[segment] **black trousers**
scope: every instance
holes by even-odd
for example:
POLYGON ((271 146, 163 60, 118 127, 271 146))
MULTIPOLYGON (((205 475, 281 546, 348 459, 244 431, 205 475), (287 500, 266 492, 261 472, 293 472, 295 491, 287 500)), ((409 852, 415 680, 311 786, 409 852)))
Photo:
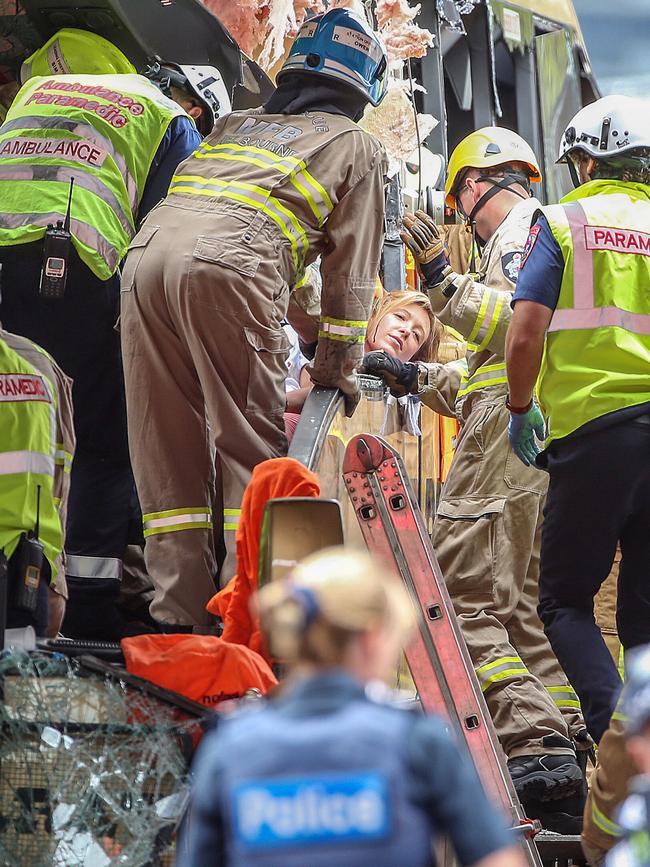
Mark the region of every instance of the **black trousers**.
POLYGON ((542 530, 539 614, 553 649, 579 697, 590 734, 598 742, 608 726, 622 686, 618 672, 594 619, 594 598, 611 569, 619 541, 622 553, 618 583, 617 622, 619 637, 625 650, 650 642, 650 418, 646 416, 571 439, 552 443, 548 455, 550 482, 542 530))
POLYGON ((1 283, 0 320, 6 330, 28 337, 46 349, 73 380, 73 399, 77 444, 71 479, 65 549, 69 554, 122 559, 126 545, 139 539, 141 532, 139 512, 128 452, 125 398, 119 335, 114 328, 119 312, 119 277, 101 282, 73 251, 70 262, 65 295, 61 300, 42 299, 38 293, 43 243, 37 242, 8 248, 0 247, 1 283))

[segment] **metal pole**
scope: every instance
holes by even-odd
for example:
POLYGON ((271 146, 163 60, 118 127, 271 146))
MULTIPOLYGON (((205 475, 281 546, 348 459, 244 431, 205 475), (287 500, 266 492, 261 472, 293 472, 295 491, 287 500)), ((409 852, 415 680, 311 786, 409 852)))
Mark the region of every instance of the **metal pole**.
POLYGON ((406 287, 406 271, 404 246, 400 237, 400 232, 403 209, 400 189, 399 176, 397 175, 389 181, 386 194, 385 219, 386 224, 383 251, 383 281, 385 289, 390 292, 395 291, 404 291, 406 287))
POLYGON ((431 114, 440 122, 424 142, 432 152, 440 154, 447 160, 448 155, 447 142, 447 122, 445 101, 443 61, 441 49, 440 28, 440 23, 436 8, 436 0, 422 0, 422 8, 416 23, 434 33, 434 44, 420 61, 422 85, 426 88, 426 92, 420 95, 423 112, 431 114))

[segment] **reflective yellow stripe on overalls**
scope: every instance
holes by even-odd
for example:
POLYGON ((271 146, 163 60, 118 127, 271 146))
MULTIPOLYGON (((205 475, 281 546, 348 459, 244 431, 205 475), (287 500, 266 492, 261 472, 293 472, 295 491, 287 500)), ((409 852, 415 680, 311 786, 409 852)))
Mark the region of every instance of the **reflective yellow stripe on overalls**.
POLYGON ((192 508, 184 508, 165 510, 149 513, 143 515, 143 525, 144 537, 194 529, 212 529, 213 525, 212 518, 212 508, 205 506, 199 506, 192 508))
POLYGON ((467 394, 477 390, 507 383, 506 368, 505 362, 501 362, 493 364, 481 366, 475 373, 468 377, 463 376, 460 387, 457 393, 459 399, 467 394))
MULTIPOLYGON (((258 185, 234 180, 227 181, 217 178, 206 178, 196 175, 176 175, 172 180, 169 193, 179 192, 214 197, 223 197, 246 204, 264 213, 274 221, 289 242, 297 273, 301 275, 309 244, 306 233, 294 212, 272 194, 271 190, 258 185)), ((288 178, 292 186, 302 195, 321 228, 334 208, 326 189, 308 172, 304 161, 290 156, 282 157, 266 149, 232 143, 213 145, 203 143, 193 156, 198 159, 222 160, 247 164, 277 172, 288 178)))
POLYGON ((486 349, 495 331, 500 318, 502 309, 505 303, 511 299, 509 293, 486 288, 473 328, 468 337, 468 350, 473 351, 482 351, 486 349))

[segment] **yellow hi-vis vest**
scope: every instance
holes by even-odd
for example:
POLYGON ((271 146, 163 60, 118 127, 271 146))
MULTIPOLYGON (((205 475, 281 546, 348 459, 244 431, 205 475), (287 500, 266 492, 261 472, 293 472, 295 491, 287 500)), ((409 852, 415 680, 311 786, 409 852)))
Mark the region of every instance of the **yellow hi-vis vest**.
POLYGON ((21 534, 35 528, 37 515, 37 489, 40 485, 39 537, 44 546, 45 555, 50 564, 52 583, 56 579, 58 558, 63 548, 63 536, 58 510, 54 500, 53 489, 56 443, 56 393, 54 384, 0 339, 0 548, 9 560, 17 547, 21 534))
POLYGON ((180 106, 165 97, 151 82, 139 75, 61 75, 31 78, 19 91, 0 129, 0 246, 32 242, 44 236, 47 225, 64 218, 72 177, 74 184, 71 213, 71 232, 79 256, 100 280, 107 280, 114 274, 136 230, 136 214, 152 162, 165 132, 173 118, 184 114, 180 106))
POLYGON ((615 411, 650 401, 650 187, 641 184, 596 179, 575 190, 562 200, 562 204, 543 208, 543 212, 560 247, 565 264, 558 302, 548 330, 538 386, 540 403, 549 423, 547 443, 570 434, 588 422, 615 411))

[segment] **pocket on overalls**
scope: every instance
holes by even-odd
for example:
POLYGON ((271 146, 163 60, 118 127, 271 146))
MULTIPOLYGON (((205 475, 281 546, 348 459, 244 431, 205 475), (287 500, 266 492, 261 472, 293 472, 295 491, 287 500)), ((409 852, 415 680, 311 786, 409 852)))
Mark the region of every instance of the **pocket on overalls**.
POLYGON ((128 249, 121 276, 121 292, 130 292, 134 288, 137 269, 147 246, 156 233, 161 227, 157 225, 144 225, 133 239, 128 249))
POLYGON ((285 406, 285 383, 287 374, 286 361, 290 346, 290 342, 283 329, 243 328, 249 362, 246 411, 259 412, 281 416, 285 406))
POLYGON ((461 497, 442 501, 438 507, 434 526, 433 543, 448 588, 458 611, 471 610, 472 604, 484 604, 492 602, 498 549, 503 542, 503 514, 506 504, 506 497, 483 497, 479 498, 461 497))
POLYGON ((188 277, 188 297, 194 302, 202 304, 216 310, 231 313, 246 307, 249 293, 260 263, 259 256, 239 245, 222 239, 199 236, 194 249, 188 277))
POLYGON ((532 466, 526 466, 516 455, 513 450, 509 448, 504 471, 504 480, 507 486, 514 490, 529 492, 541 496, 545 496, 548 488, 549 476, 546 471, 532 466))

